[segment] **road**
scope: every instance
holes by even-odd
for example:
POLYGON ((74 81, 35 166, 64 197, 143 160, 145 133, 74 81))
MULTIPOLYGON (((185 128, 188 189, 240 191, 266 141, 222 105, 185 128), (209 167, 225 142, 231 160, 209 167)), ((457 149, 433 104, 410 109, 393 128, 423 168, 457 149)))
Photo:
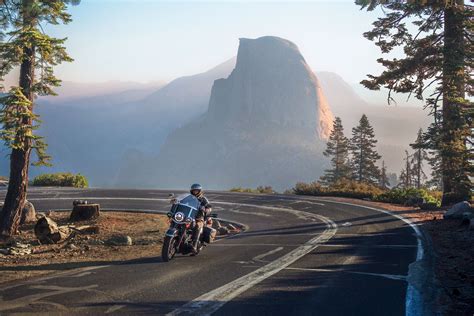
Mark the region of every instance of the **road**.
MULTIPOLYGON (((309 197, 274 195, 236 194, 210 191, 207 195, 220 217, 248 225, 244 233, 220 240, 208 247, 197 257, 180 256, 168 263, 163 263, 157 250, 157 257, 116 264, 91 262, 82 268, 0 287, 0 313, 88 314, 92 315, 108 313, 139 314, 248 315, 400 315, 416 313, 417 303, 407 282, 408 267, 421 254, 414 228, 396 217, 376 210, 309 197)), ((70 189, 35 188, 29 191, 29 199, 40 210, 70 209, 73 200, 78 198, 100 203, 103 209, 165 211, 169 208, 167 198, 170 191, 144 190, 70 189)))

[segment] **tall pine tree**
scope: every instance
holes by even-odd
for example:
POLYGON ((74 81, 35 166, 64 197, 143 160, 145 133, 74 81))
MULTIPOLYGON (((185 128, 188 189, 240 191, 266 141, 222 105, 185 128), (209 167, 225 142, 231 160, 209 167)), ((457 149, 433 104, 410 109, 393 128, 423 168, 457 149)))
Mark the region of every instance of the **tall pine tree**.
POLYGON ((1 102, 3 107, 0 116, 0 123, 2 127, 0 137, 11 150, 9 184, 0 222, 0 235, 5 236, 10 236, 16 233, 19 223, 22 208, 26 198, 31 151, 35 149, 38 159, 37 165, 48 165, 50 157, 45 153, 46 145, 41 137, 37 136, 34 132, 38 127, 39 122, 34 110, 35 95, 54 95, 52 88, 59 86, 60 80, 55 77, 53 67, 64 61, 73 61, 68 55, 64 46, 65 39, 52 38, 43 32, 42 24, 48 23, 55 25, 61 23, 69 23, 71 18, 67 11, 67 4, 73 1, 49 0, 3 0, 0 5, 0 22, 1 26, 0 35, 0 80, 4 78, 13 68, 20 67, 18 86, 13 86, 1 102), (7 36, 8 40, 4 41, 7 36))
POLYGON ((320 179, 323 184, 329 185, 333 184, 342 179, 351 179, 351 171, 349 163, 349 140, 345 137, 342 122, 340 118, 336 117, 333 123, 333 128, 328 141, 326 149, 323 154, 331 159, 331 169, 326 170, 324 175, 320 179))
POLYGON ((390 53, 399 47, 403 47, 404 58, 381 58, 377 61, 386 69, 379 75, 369 75, 369 79, 361 82, 369 89, 378 90, 383 86, 389 90, 388 98, 390 102, 392 92, 408 93, 421 100, 426 97, 427 88, 436 87, 426 98, 426 106, 429 106, 434 117, 434 122, 428 133, 430 148, 439 152, 443 187, 443 205, 470 199, 472 186, 469 176, 473 174, 473 140, 472 131, 474 115, 474 104, 465 97, 474 95, 474 80, 472 76, 474 48, 473 38, 474 26, 474 11, 472 6, 465 4, 463 0, 424 0, 402 1, 356 0, 356 4, 371 11, 381 5, 385 15, 373 23, 373 29, 363 35, 378 46, 383 54, 390 53))
POLYGON ((380 171, 376 164, 376 163, 381 157, 375 149, 377 141, 375 137, 374 131, 365 113, 361 118, 358 126, 352 129, 352 135, 350 147, 352 155, 352 160, 353 176, 356 181, 377 185, 379 181, 380 171))

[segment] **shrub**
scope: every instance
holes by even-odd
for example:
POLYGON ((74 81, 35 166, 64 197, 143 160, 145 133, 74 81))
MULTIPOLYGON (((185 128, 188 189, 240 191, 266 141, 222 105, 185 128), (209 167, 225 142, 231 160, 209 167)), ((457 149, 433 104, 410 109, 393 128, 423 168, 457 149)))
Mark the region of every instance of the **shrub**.
POLYGON ((230 189, 229 191, 231 192, 250 193, 255 193, 270 194, 275 193, 272 187, 270 186, 259 186, 255 189, 249 188, 235 187, 230 189))
POLYGON ((64 173, 56 173, 52 174, 43 174, 38 176, 34 178, 33 183, 34 186, 50 186, 69 187, 84 188, 88 187, 88 181, 86 177, 80 174, 64 173))
POLYGON ((333 196, 355 198, 373 198, 384 191, 373 185, 345 179, 343 179, 330 186, 324 186, 317 182, 307 183, 298 182, 293 190, 294 194, 304 195, 327 196, 333 196))
POLYGON ((375 200, 378 201, 398 204, 409 205, 420 205, 424 203, 440 206, 441 202, 441 197, 440 192, 435 191, 431 191, 423 189, 409 188, 394 188, 379 195, 375 197, 375 200))

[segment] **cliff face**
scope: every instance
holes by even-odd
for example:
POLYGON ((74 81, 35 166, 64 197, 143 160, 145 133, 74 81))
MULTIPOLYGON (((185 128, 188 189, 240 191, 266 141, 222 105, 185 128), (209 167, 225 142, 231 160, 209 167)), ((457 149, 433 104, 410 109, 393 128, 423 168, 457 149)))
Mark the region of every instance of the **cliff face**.
POLYGON ((243 120, 250 125, 261 124, 266 126, 273 125, 279 125, 287 129, 306 129, 309 134, 315 133, 316 137, 324 139, 329 135, 333 117, 318 81, 304 60, 296 45, 286 40, 275 37, 264 37, 256 39, 240 39, 236 67, 228 78, 216 80, 212 89, 208 113, 208 119, 223 125, 230 126, 240 125, 243 120))
POLYGON ((207 113, 171 134, 161 149, 158 157, 145 167, 143 160, 128 161, 128 166, 137 166, 134 170, 130 167, 120 180, 126 183, 126 179, 146 179, 140 185, 173 188, 185 187, 194 182, 202 182, 207 188, 222 189, 239 186, 271 185, 278 189, 291 187, 295 182, 315 180, 324 168, 322 153, 325 147, 324 141, 329 135, 333 117, 317 79, 307 65, 297 47, 289 41, 275 37, 263 37, 256 39, 241 39, 235 68, 227 79, 217 79, 213 85, 207 113))

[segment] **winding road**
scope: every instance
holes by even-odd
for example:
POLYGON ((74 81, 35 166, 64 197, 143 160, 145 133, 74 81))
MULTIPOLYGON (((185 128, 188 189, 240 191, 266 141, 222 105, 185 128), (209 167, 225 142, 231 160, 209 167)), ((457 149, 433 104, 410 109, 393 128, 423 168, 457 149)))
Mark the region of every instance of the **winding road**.
MULTIPOLYGON (((417 314, 416 290, 408 283, 409 265, 424 255, 415 228, 396 216, 378 210, 311 197, 271 195, 236 194, 223 192, 208 192, 208 197, 221 218, 245 224, 248 229, 241 234, 222 239, 208 247, 197 257, 179 256, 169 263, 162 262, 158 250, 156 257, 117 264, 105 264, 101 262, 90 262, 85 267, 30 280, 0 286, 0 316, 6 313, 65 314, 105 314, 232 315, 404 315, 417 314)), ((169 191, 145 190, 73 189, 32 188, 27 198, 40 210, 71 209, 73 199, 84 199, 101 204, 102 209, 166 212, 169 208, 168 197, 169 191)))

